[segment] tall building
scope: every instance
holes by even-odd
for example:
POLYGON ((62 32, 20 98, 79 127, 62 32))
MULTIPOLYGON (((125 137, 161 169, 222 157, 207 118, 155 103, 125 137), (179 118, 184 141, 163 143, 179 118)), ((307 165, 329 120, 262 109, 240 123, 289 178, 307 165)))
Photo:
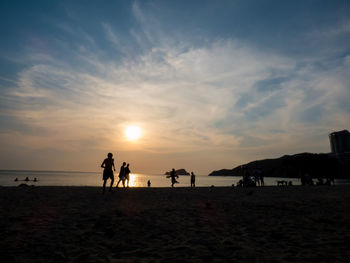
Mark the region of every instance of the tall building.
POLYGON ((334 132, 329 134, 330 143, 332 154, 333 154, 340 157, 341 155, 345 154, 350 153, 350 134, 348 130, 341 130, 343 131, 334 132))

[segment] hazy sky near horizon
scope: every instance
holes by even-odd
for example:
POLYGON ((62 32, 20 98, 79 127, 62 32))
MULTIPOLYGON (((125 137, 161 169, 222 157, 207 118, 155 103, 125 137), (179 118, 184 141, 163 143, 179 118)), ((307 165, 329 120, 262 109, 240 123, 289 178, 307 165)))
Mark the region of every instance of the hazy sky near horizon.
POLYGON ((162 173, 173 168, 184 168, 199 174, 207 174, 213 170, 233 167, 253 160, 303 152, 330 152, 328 134, 333 131, 350 128, 350 2, 333 0, 267 1, 234 0, 210 1, 65 1, 0 1, 0 22, 0 169, 40 169, 96 171, 108 152, 115 153, 118 167, 123 160, 130 162, 132 171, 155 173, 162 173), (132 142, 125 139, 124 130, 131 125, 141 127, 142 137, 132 142))

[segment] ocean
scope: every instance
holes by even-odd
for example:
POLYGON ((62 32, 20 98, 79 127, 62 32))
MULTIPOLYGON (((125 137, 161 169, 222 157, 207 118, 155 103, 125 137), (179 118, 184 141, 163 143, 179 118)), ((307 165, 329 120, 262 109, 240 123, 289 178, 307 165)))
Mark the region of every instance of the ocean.
MULTIPOLYGON (((22 183, 25 183, 29 185, 42 186, 101 186, 103 182, 102 179, 102 172, 85 172, 63 171, 44 171, 10 170, 0 170, 0 186, 17 186, 22 183), (31 180, 27 182, 24 180, 27 176, 31 180), (33 182, 34 178, 37 178, 38 182, 33 182), (17 177, 18 181, 14 181, 17 177)), ((147 181, 150 180, 152 187, 169 187, 171 184, 170 179, 164 175, 135 173, 130 175, 130 187, 147 187, 147 181)), ((217 186, 230 186, 237 183, 242 177, 211 176, 203 175, 196 175, 196 186, 203 187, 208 187, 212 185, 217 186)), ((300 180, 295 178, 287 178, 265 177, 264 180, 266 186, 276 185, 276 180, 285 180, 292 181, 294 185, 300 185, 300 180)), ((174 187, 186 187, 190 186, 190 176, 179 176, 178 182, 174 187)), ((345 183, 341 179, 335 183, 345 183)), ((119 178, 115 176, 115 185, 119 178)))

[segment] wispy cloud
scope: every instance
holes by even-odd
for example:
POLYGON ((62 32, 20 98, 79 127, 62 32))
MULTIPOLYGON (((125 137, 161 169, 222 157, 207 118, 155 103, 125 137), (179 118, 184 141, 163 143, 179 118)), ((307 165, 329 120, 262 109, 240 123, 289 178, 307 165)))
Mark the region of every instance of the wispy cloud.
MULTIPOLYGON (((107 58, 103 49, 97 45, 95 39, 84 32, 85 39, 91 39, 92 46, 77 47, 69 52, 74 55, 74 64, 65 57, 40 58, 34 54, 33 64, 20 72, 13 88, 5 95, 19 102, 3 116, 18 122, 17 128, 0 132, 1 145, 11 140, 14 146, 30 149, 56 149, 63 152, 78 152, 85 156, 87 151, 103 152, 107 149, 114 149, 127 155, 131 151, 162 160, 171 156, 175 158, 178 166, 192 158, 193 162, 200 156, 204 160, 211 160, 198 169, 207 172, 222 165, 232 167, 236 164, 253 159, 303 151, 328 151, 327 133, 335 129, 348 128, 350 109, 345 98, 350 98, 349 76, 350 64, 349 56, 340 56, 334 59, 332 67, 320 67, 320 60, 307 61, 259 49, 236 39, 228 38, 214 39, 201 45, 191 43, 184 38, 180 42, 163 32, 158 23, 144 13, 136 2, 131 9, 139 27, 130 29, 130 39, 140 52, 131 52, 112 25, 105 22, 101 24, 105 39, 123 56, 107 58), (140 126, 143 130, 143 138, 136 144, 127 143, 124 139, 124 128, 131 124, 140 126), (33 129, 20 129, 21 125, 33 129), (173 156, 180 154, 183 158, 173 156)), ((148 169, 146 164, 142 163, 142 155, 137 155, 140 169, 148 169)), ((163 169, 170 163, 165 160, 158 168, 163 169)), ((70 35, 73 28, 69 27, 70 35)))

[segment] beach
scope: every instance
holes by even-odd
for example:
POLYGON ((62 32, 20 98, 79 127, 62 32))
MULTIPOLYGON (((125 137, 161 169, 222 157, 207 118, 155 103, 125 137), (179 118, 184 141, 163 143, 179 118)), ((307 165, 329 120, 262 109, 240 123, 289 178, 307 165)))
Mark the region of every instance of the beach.
POLYGON ((228 187, 174 188, 140 188, 118 189, 102 196, 100 187, 0 187, 0 209, 1 215, 0 258, 1 262, 343 262, 349 260, 350 226, 350 185, 334 186, 232 188, 228 187))

